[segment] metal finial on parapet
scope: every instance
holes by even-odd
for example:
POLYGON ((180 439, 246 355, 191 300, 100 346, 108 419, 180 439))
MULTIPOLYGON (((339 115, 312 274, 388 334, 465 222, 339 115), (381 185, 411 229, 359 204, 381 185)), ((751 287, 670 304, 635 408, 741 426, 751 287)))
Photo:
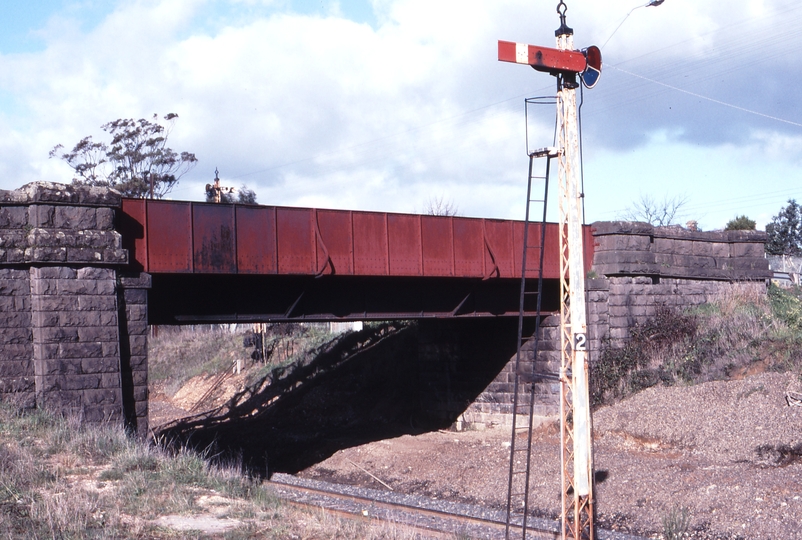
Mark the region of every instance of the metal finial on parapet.
POLYGON ((560 1, 557 7, 557 12, 560 17, 561 25, 555 33, 557 37, 565 35, 573 35, 573 29, 567 26, 566 22, 566 18, 567 6, 563 0, 560 1))

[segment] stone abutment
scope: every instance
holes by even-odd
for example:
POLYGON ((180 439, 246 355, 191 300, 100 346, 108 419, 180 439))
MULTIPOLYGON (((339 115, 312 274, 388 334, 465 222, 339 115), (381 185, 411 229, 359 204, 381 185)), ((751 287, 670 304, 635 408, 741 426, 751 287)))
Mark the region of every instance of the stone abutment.
POLYGON ((42 407, 78 416, 84 421, 123 423, 143 435, 147 430, 147 291, 150 281, 148 274, 127 273, 128 255, 115 228, 116 215, 121 203, 120 195, 110 189, 43 183, 35 183, 14 191, 0 191, 0 360, 0 398, 14 400, 24 407, 42 407))
MULTIPOLYGON (((686 230, 680 227, 657 227, 644 223, 622 222, 597 222, 592 225, 595 246, 592 272, 586 282, 588 309, 588 333, 591 362, 598 361, 605 348, 622 348, 630 337, 630 330, 654 316, 660 308, 688 309, 738 291, 765 294, 768 281, 772 275, 764 255, 765 233, 761 231, 734 231, 700 232, 686 230)), ((464 414, 463 419, 466 424, 510 423, 515 379, 514 357, 464 414)), ((558 374, 560 365, 559 320, 558 316, 549 316, 542 321, 537 356, 533 354, 533 339, 524 344, 522 355, 522 371, 558 374)), ((534 415, 544 420, 554 418, 559 412, 559 382, 542 381, 535 384, 534 415)), ((520 383, 519 391, 528 405, 529 392, 526 384, 520 383)))

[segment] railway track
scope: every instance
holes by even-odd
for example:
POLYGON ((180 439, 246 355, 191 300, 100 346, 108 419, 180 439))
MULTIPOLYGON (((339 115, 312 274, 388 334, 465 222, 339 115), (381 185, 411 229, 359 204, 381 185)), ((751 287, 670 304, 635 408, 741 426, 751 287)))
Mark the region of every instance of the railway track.
MULTIPOLYGON (((283 474, 274 474, 271 480, 271 486, 280 498, 290 503, 324 509, 334 514, 350 518, 381 520, 415 529, 422 538, 451 538, 455 536, 491 540, 505 540, 505 511, 423 497, 305 479, 283 474)), ((549 519, 529 517, 527 523, 527 539, 538 540, 544 539, 553 540, 559 538, 559 522, 549 519)), ((600 540, 646 540, 642 537, 607 531, 597 531, 596 537, 600 540)), ((520 538, 521 515, 516 515, 513 521, 515 526, 512 538, 520 538)))

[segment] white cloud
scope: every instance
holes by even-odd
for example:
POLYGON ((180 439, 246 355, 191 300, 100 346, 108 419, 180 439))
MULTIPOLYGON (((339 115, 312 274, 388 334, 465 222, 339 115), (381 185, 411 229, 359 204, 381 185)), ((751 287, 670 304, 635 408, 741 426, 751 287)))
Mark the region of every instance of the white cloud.
MULTIPOLYGON (((554 92, 554 78, 522 67, 496 62, 497 38, 552 46, 558 21, 554 6, 520 0, 506 2, 402 0, 372 0, 376 21, 370 25, 345 19, 337 2, 325 2, 319 14, 301 15, 287 11, 287 1, 142 0, 123 4, 91 31, 81 32, 79 21, 54 20, 49 27, 46 51, 0 57, 0 88, 19 104, 13 112, 0 106, 0 188, 12 188, 31 180, 70 180, 70 168, 46 157, 55 143, 73 144, 86 134, 102 135, 98 127, 111 119, 174 112, 181 116, 170 139, 173 149, 194 151, 201 163, 175 190, 174 197, 200 199, 217 166, 226 182, 256 188, 260 202, 411 211, 438 195, 453 200, 464 214, 521 217, 526 166, 522 96, 554 92), (238 7, 261 15, 246 17, 216 11, 238 7), (215 27, 198 23, 210 20, 221 21, 215 27)), ((786 22, 776 36, 785 51, 800 41, 792 23, 802 21, 802 9, 777 0, 736 0, 728 3, 667 0, 661 7, 636 9, 604 50, 605 61, 659 81, 779 117, 796 114, 788 83, 799 72, 797 58, 776 51, 765 30, 786 22)), ((721 107, 606 67, 599 88, 585 93, 584 122, 586 157, 610 168, 603 175, 636 174, 642 162, 619 165, 634 155, 641 159, 658 146, 709 148, 719 156, 726 145, 757 153, 756 147, 775 149, 774 159, 795 164, 800 132, 787 125, 721 107)), ((576 30, 576 45, 602 44, 636 2, 576 0, 569 2, 568 23, 576 30)), ((661 178, 689 177, 694 169, 714 174, 697 162, 704 152, 696 152, 672 175, 669 169, 661 178)), ((621 190, 611 193, 591 187, 603 207, 628 204, 621 190)), ((537 137, 549 145, 554 115, 547 111, 539 122, 537 137)))

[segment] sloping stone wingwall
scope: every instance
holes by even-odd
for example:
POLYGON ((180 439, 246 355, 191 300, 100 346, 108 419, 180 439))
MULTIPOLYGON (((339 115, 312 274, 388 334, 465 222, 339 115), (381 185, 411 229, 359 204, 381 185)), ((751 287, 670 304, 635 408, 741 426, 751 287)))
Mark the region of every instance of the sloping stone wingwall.
POLYGON ((121 203, 120 194, 109 189, 35 182, 15 191, 0 191, 0 333, 0 399, 13 399, 27 407, 45 407, 77 415, 87 422, 127 422, 129 427, 143 433, 147 430, 146 296, 140 293, 149 286, 149 276, 123 274, 129 257, 115 228, 115 214, 121 203), (123 360, 135 368, 127 373, 120 368, 123 360))
MULTIPOLYGON (((657 227, 644 223, 620 222, 597 222, 592 225, 595 243, 592 278, 586 279, 589 348, 592 362, 598 360, 604 347, 621 348, 630 337, 630 329, 654 316, 659 307, 685 309, 715 300, 719 296, 742 291, 765 293, 768 280, 772 275, 764 255, 765 233, 760 231, 695 232, 676 227, 657 227)), ((510 423, 515 378, 513 357, 504 369, 463 415, 465 423, 510 423)), ((522 358, 522 373, 558 373, 560 364, 559 347, 559 317, 549 316, 542 320, 537 359, 532 355, 533 339, 524 344, 522 358)), ((546 419, 559 413, 559 382, 542 380, 535 385, 534 416, 546 419)), ((524 403, 528 403, 528 385, 522 382, 519 387, 524 403)))

